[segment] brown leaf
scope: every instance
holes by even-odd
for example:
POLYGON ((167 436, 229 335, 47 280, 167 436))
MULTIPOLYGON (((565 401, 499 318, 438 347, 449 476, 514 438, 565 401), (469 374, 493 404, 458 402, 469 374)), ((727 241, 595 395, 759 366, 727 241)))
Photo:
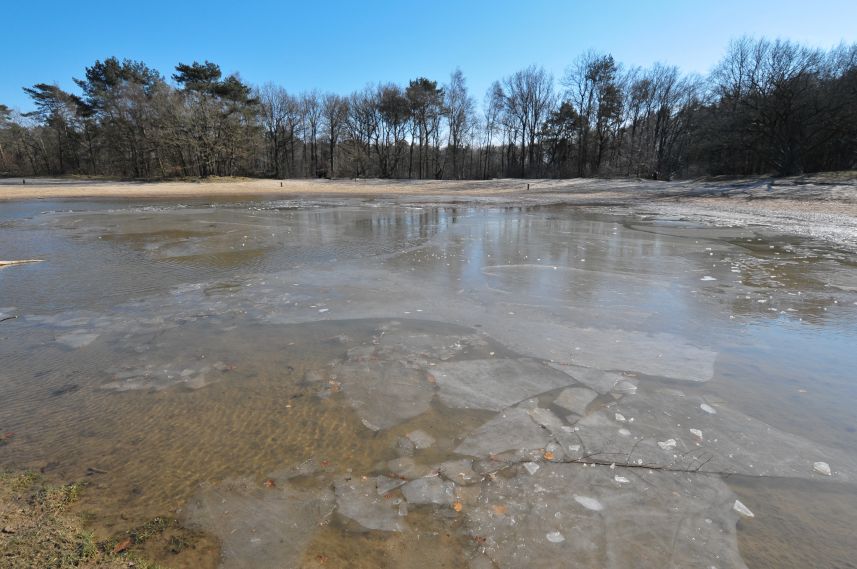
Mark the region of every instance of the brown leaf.
POLYGON ((455 501, 452 506, 455 512, 461 512, 463 507, 462 503, 459 501, 455 501))
POLYGON ((112 551, 113 554, 118 554, 127 550, 132 544, 132 539, 129 537, 121 541, 116 544, 112 551))
POLYGON ((492 507, 496 515, 505 515, 507 511, 507 507, 504 505, 496 505, 492 507))
POLYGON ((551 451, 545 451, 543 457, 544 455, 545 460, 551 461, 555 459, 555 454, 551 451))
POLYGON ((272 479, 266 479, 264 482, 264 486, 267 488, 275 488, 276 486, 276 482, 272 479))

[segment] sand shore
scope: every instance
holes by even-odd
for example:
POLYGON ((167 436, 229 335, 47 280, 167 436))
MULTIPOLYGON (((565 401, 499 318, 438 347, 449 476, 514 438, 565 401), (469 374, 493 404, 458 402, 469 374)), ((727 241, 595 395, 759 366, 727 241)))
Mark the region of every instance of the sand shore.
POLYGON ((351 179, 326 180, 218 179, 194 182, 182 181, 147 182, 92 180, 69 178, 34 178, 28 179, 12 178, 0 179, 0 200, 88 198, 160 198, 203 197, 345 196, 364 197, 393 196, 434 197, 499 197, 531 201, 612 203, 637 203, 650 200, 731 199, 767 202, 774 200, 784 209, 795 209, 795 203, 815 202, 815 207, 845 213, 857 204, 857 171, 777 179, 757 178, 721 180, 692 180, 669 182, 634 179, 581 179, 559 180, 544 179, 446 180, 409 180, 351 179))
POLYGON ((823 239, 857 251, 857 172, 838 172, 787 178, 763 178, 688 180, 669 182, 634 179, 612 179, 530 180, 512 179, 452 181, 420 180, 311 180, 221 179, 204 181, 134 182, 45 178, 0 180, 0 202, 14 200, 121 199, 205 199, 224 200, 353 198, 373 200, 386 199, 402 203, 469 203, 489 205, 567 205, 627 208, 668 216, 675 216, 722 225, 767 225, 783 231, 823 239))

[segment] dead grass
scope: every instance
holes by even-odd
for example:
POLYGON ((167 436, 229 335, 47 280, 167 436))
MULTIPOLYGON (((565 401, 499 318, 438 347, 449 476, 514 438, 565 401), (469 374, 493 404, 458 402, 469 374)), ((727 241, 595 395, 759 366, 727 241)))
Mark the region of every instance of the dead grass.
POLYGON ((20 474, 0 474, 0 565, 9 569, 42 567, 62 569, 82 567, 89 568, 110 568, 127 567, 127 562, 111 556, 100 550, 93 534, 84 530, 82 526, 67 510, 79 498, 81 487, 75 484, 60 486, 46 484, 37 474, 28 472, 20 474))
POLYGON ((85 529, 81 517, 72 512, 73 507, 86 489, 81 484, 54 485, 47 482, 38 474, 31 472, 19 473, 0 473, 0 568, 9 569, 54 568, 115 569, 133 567, 137 569, 161 569, 167 567, 149 560, 161 558, 170 559, 169 565, 189 567, 210 567, 217 563, 217 546, 212 540, 179 527, 175 520, 168 518, 156 518, 140 526, 106 540, 98 540, 95 535, 85 529))

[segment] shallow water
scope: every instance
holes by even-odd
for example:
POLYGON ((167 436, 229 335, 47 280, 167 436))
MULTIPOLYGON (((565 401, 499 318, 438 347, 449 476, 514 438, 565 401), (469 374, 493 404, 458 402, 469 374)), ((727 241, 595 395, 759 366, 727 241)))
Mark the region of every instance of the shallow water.
MULTIPOLYGON (((0 258, 44 258, 44 263, 0 269, 0 321, 0 432, 14 433, 0 449, 0 465, 40 469, 55 480, 88 482, 80 508, 101 536, 117 535, 157 516, 173 517, 219 540, 222 566, 549 567, 573 557, 583 566, 851 567, 849 535, 857 514, 836 504, 856 500, 857 384, 857 266, 851 253, 757 228, 710 228, 675 219, 611 215, 565 207, 532 208, 346 201, 232 203, 18 202, 0 208, 0 258), (737 497, 757 515, 740 519, 730 506, 737 497), (830 477, 812 469, 817 460, 830 464, 830 477), (651 526, 647 534, 635 530, 641 519, 651 526)), ((166 564, 197 566, 204 560, 165 556, 166 564)))

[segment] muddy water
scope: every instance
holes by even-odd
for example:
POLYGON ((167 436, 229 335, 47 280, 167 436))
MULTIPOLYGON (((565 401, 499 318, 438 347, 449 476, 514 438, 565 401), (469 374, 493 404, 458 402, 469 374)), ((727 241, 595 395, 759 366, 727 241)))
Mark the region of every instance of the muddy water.
MULTIPOLYGON (((0 433, 0 465, 37 469, 56 480, 88 483, 80 508, 100 536, 116 536, 159 515, 177 519, 219 545, 208 556, 154 552, 166 565, 414 567, 533 567, 532 550, 550 567, 556 532, 533 531, 522 454, 546 472, 551 465, 543 444, 482 447, 474 433, 523 405, 548 411, 567 433, 601 433, 596 420, 652 395, 653 431, 705 450, 734 425, 705 426, 705 442, 689 438, 686 430, 708 417, 669 415, 683 401, 704 401, 720 410, 714 418, 739 417, 741 446, 708 472, 728 483, 701 511, 727 528, 721 551, 684 553, 687 566, 706 566, 709 552, 729 567, 849 567, 854 510, 857 455, 857 350, 857 267, 850 253, 754 228, 710 228, 672 219, 597 214, 568 208, 516 208, 352 202, 158 203, 40 202, 4 204, 0 210, 0 258, 44 258, 44 263, 0 269, 0 321, 0 433), (444 473, 455 497, 426 505, 398 487, 378 494, 381 506, 347 493, 344 485, 372 485, 379 475, 404 481, 438 473, 445 462, 470 456, 481 483, 471 484, 444 473), (570 413, 557 396, 567 386, 595 391, 589 405, 570 413), (717 504, 737 497, 756 514, 744 519, 717 504), (636 394, 599 384, 615 376, 633 384, 636 394), (295 503, 306 504, 310 524, 295 522, 295 503), (834 472, 829 477, 813 471, 813 462, 824 459, 834 472), (503 543, 514 542, 524 558, 509 554, 503 543), (730 546, 741 555, 727 563, 730 546)), ((586 567, 638 560, 609 537, 627 524, 605 516, 604 531, 582 545, 564 533, 564 542, 586 567)), ((590 457, 572 456, 566 444, 567 461, 553 478, 574 480, 580 494, 579 471, 590 457)), ((645 457, 650 474, 677 469, 675 456, 659 461, 645 457)), ((646 567, 681 555, 674 543, 646 567)), ((652 506, 667 513, 669 491, 652 506)), ((557 506, 556 520, 570 508, 557 506)))

